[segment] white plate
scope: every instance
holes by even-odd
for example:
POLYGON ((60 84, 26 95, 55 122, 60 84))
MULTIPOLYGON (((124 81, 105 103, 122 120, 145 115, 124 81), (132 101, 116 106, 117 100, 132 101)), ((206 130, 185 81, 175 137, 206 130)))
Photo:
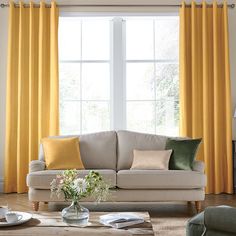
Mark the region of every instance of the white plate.
POLYGON ((25 212, 14 211, 14 213, 16 213, 20 215, 22 215, 22 219, 16 222, 12 223, 4 222, 0 222, 0 227, 6 227, 18 225, 25 223, 31 219, 32 218, 32 214, 25 212))

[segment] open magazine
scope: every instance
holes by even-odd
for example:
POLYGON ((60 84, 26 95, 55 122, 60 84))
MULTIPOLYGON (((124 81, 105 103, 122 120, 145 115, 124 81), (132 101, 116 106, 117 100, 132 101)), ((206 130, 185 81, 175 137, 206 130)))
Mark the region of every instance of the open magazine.
POLYGON ((108 214, 100 216, 100 222, 105 225, 108 226, 110 226, 114 228, 122 228, 133 225, 143 223, 144 221, 143 217, 140 216, 136 214, 130 213, 110 213, 112 214, 108 214))

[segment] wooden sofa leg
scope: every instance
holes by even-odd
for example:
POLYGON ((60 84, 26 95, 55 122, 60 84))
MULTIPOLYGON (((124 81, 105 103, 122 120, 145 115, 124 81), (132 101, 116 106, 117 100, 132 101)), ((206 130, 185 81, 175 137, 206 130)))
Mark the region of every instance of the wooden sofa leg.
POLYGON ((195 206, 197 213, 200 213, 201 209, 201 201, 195 201, 195 206))
POLYGON ((44 204, 48 204, 48 202, 44 202, 44 204))
POLYGON ((38 211, 39 209, 39 202, 32 202, 33 209, 34 211, 38 211))

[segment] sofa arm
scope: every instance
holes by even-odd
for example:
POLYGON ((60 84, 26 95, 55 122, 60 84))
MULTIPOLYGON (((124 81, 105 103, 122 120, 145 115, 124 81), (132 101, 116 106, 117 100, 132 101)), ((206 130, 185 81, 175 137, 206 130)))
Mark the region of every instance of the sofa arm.
POLYGON ((217 207, 209 207, 205 209, 204 214, 204 223, 206 228, 206 232, 209 231, 215 231, 232 233, 232 235, 235 235, 236 231, 236 226, 235 222, 236 216, 236 208, 231 207, 227 206, 219 206, 217 207))
POLYGON ((33 172, 45 170, 46 165, 45 162, 37 160, 33 160, 35 161, 31 161, 29 165, 29 171, 30 173, 33 172))
POLYGON ((205 166, 204 162, 200 161, 196 161, 196 159, 193 163, 193 171, 197 171, 203 173, 204 173, 205 167, 205 166))

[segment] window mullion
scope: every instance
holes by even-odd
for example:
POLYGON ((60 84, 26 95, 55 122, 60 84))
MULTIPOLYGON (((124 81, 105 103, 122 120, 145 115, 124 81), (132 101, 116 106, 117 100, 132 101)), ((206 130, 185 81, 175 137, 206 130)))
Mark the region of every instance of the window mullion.
MULTIPOLYGON (((80 133, 81 135, 83 131, 82 128, 83 123, 82 120, 83 115, 82 112, 83 106, 82 101, 83 97, 82 90, 82 69, 83 71, 82 61, 80 64, 80 133)), ((80 21, 81 27, 81 46, 80 44, 81 48, 81 51, 80 60, 82 60, 82 54, 83 44, 82 40, 83 36, 82 34, 83 34, 82 26, 83 28, 82 20, 80 21)))
POLYGON ((112 53, 111 54, 111 93, 112 93, 111 100, 112 105, 111 108, 112 112, 111 113, 112 129, 117 130, 122 129, 126 129, 126 94, 125 71, 125 23, 121 17, 115 17, 112 22, 112 28, 111 33, 112 31, 111 49, 112 53))
MULTIPOLYGON (((157 132, 157 96, 156 92, 157 93, 156 89, 157 85, 156 70, 156 65, 155 61, 154 61, 154 75, 153 73, 154 79, 154 98, 155 102, 154 109, 154 115, 155 115, 154 119, 155 125, 154 127, 155 131, 155 135, 157 132)), ((157 59, 156 58, 156 45, 155 41, 156 37, 155 32, 155 20, 153 20, 153 45, 154 49, 153 47, 154 60, 155 60, 157 59)))

